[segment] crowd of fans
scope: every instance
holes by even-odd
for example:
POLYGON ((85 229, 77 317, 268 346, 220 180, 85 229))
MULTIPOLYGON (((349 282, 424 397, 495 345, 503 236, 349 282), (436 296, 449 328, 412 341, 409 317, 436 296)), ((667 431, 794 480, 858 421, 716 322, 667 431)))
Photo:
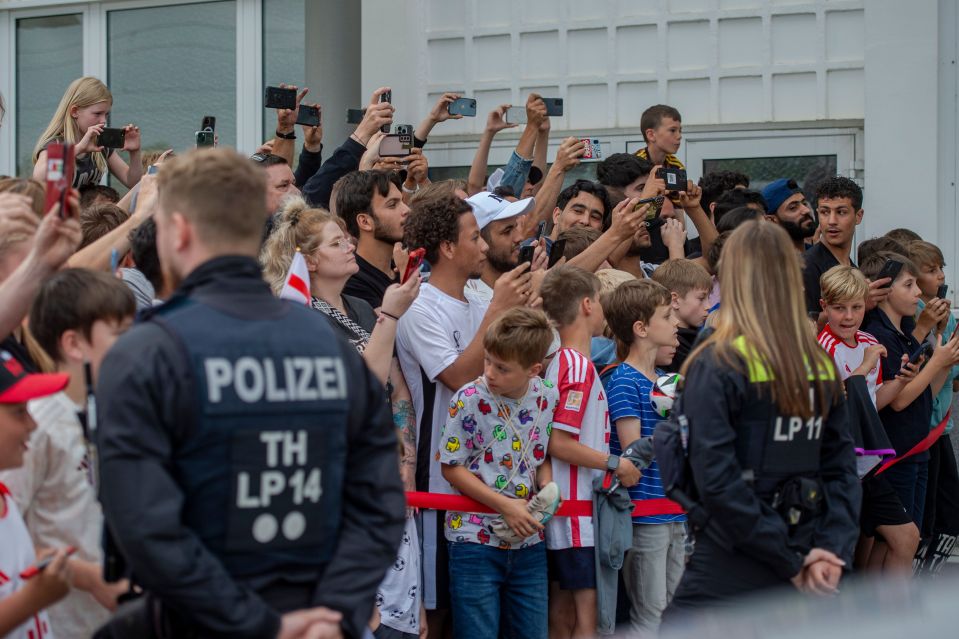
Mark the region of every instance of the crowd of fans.
MULTIPOLYGON (((35 147, 32 177, 0 177, 0 540, 0 636, 27 637, 125 636, 110 615, 139 599, 154 597, 191 633, 158 636, 588 637, 620 630, 648 636, 690 610, 782 584, 812 596, 835 594, 843 574, 934 575, 952 552, 959 529, 959 475, 950 439, 952 397, 959 379, 959 342, 938 247, 903 228, 853 246, 863 214, 861 188, 849 178, 784 176, 755 191, 748 175, 721 170, 679 185, 682 117, 673 106, 653 105, 642 114, 643 150, 593 161, 595 179, 567 179, 584 161, 588 140, 565 138, 549 164, 550 119, 541 96, 527 96, 525 125, 506 122, 507 103, 490 111, 467 180, 430 181, 428 138, 460 94, 445 93, 414 130, 408 156, 381 155, 381 144, 395 122, 388 87, 375 90, 355 131, 325 158, 322 126, 296 125, 304 89, 292 109, 277 109, 277 135, 247 158, 226 149, 146 151, 137 125, 127 124, 122 149, 98 145, 113 103, 109 88, 93 77, 73 81, 35 147), (178 431, 165 439, 118 422, 173 402, 163 385, 141 385, 140 367, 175 386, 187 377, 213 396, 215 375, 172 363, 145 344, 162 330, 127 330, 152 317, 156 326, 185 321, 175 310, 218 269, 261 277, 275 295, 309 307, 331 330, 294 338, 352 345, 377 390, 351 411, 387 407, 395 429, 388 461, 322 489, 350 495, 354 484, 387 485, 396 467, 406 492, 466 496, 473 501, 379 513, 367 522, 342 515, 351 539, 368 535, 389 550, 390 562, 371 560, 350 604, 322 597, 281 610, 273 579, 235 568, 231 547, 203 534, 168 567, 149 548, 170 545, 161 518, 190 527, 197 506, 174 501, 160 513, 138 513, 134 496, 148 480, 132 462, 157 463, 171 482, 187 487, 193 434, 178 431), (674 412, 689 416, 691 487, 707 511, 737 520, 724 544, 679 508, 633 516, 625 545, 616 551, 605 507, 555 516, 558 504, 624 495, 641 502, 672 497, 657 460, 635 456, 666 415, 657 403, 663 375, 689 375, 674 412), (768 455, 752 469, 746 438, 722 439, 715 414, 737 424, 750 401, 759 412, 752 436, 780 443, 809 428, 813 466, 791 468, 799 453, 768 455), (48 147, 71 142, 77 169, 66 209, 47 205, 48 147), (193 561, 228 571, 240 590, 273 612, 250 623, 247 604, 186 570, 193 561), (749 559, 752 578, 723 575, 732 586, 716 586, 696 556, 749 559), (487 156, 496 133, 524 127, 506 166, 490 173, 487 156), (728 377, 716 360, 770 387, 755 398, 728 377), (790 507, 786 488, 799 476, 819 482, 790 507), (695 454, 735 454, 740 464, 698 463, 695 454), (754 510, 725 508, 751 490, 763 503, 754 510), (811 519, 830 536, 797 533, 811 519), (129 190, 123 195, 103 184, 108 174, 129 190), (782 479, 767 491, 763 472, 782 479), (807 375, 816 400, 807 407, 807 375)), ((237 276, 225 284, 250 306, 270 304, 241 296, 237 276)), ((266 368, 266 393, 280 393, 275 371, 266 368)), ((275 343, 249 339, 251 358, 275 343)))

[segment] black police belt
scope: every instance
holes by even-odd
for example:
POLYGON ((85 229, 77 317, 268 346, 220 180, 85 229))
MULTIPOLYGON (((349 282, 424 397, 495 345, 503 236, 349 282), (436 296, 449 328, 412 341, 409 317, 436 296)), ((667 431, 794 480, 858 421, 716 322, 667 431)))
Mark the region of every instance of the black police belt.
MULTIPOLYGON (((816 517, 822 512, 823 496, 822 484, 819 479, 800 475, 796 475, 781 482, 770 497, 765 500, 783 519, 786 524, 791 528, 798 526, 816 517)), ((744 480, 751 484, 753 472, 748 470, 743 473, 744 480)))

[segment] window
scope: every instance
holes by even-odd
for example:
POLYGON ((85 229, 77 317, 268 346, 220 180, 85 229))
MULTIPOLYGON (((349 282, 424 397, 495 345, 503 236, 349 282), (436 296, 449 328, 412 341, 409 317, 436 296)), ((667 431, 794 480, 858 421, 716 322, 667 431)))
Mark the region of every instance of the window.
POLYGON ((216 117, 216 130, 220 146, 236 146, 236 7, 233 1, 223 1, 138 9, 112 10, 108 12, 108 84, 115 100, 109 122, 116 128, 133 122, 141 128, 142 148, 147 151, 171 148, 179 152, 192 148, 203 117, 209 115, 216 117))
MULTIPOLYGON (((64 15, 21 19, 17 20, 16 27, 16 173, 22 176, 30 176, 33 167, 32 154, 34 146, 54 114, 64 92, 71 81, 82 76, 83 69, 82 50, 82 14, 64 15)), ((14 106, 8 103, 7 108, 13 110, 14 106)))
MULTIPOLYGON (((305 22, 306 16, 305 0, 263 0, 263 86, 277 86, 282 83, 291 84, 301 87, 305 84, 305 22)), ((263 108, 263 140, 271 139, 276 128, 276 110, 263 108)), ((310 104, 320 100, 319 87, 314 87, 304 100, 310 104)), ((298 154, 302 146, 302 133, 298 128, 295 153, 298 154)), ((263 95, 259 99, 262 106, 263 95)))
POLYGON ((795 179, 800 186, 811 197, 810 187, 819 184, 823 179, 837 175, 837 155, 815 155, 813 156, 773 157, 739 158, 735 159, 703 159, 703 175, 715 171, 734 171, 750 176, 750 189, 760 190, 774 180, 784 177, 795 179))

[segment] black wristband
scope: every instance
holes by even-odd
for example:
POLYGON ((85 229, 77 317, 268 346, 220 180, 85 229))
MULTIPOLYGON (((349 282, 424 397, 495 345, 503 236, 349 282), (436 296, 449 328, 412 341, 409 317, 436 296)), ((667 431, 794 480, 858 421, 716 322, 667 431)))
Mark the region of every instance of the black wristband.
POLYGON ((393 319, 393 320, 398 322, 400 318, 386 311, 381 309, 380 314, 386 317, 393 319))
POLYGON ((277 130, 275 133, 276 137, 283 139, 290 140, 295 140, 296 138, 295 130, 291 132, 286 134, 282 133, 277 130))

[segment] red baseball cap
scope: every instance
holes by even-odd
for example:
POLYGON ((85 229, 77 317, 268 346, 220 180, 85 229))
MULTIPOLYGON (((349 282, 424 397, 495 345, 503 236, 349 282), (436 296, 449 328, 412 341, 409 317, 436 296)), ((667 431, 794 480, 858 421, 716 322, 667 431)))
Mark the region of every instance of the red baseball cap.
POLYGON ((65 373, 44 374, 32 373, 27 372, 19 361, 12 356, 8 351, 0 350, 0 403, 14 404, 27 402, 29 400, 50 395, 63 390, 69 382, 69 375, 65 373))

